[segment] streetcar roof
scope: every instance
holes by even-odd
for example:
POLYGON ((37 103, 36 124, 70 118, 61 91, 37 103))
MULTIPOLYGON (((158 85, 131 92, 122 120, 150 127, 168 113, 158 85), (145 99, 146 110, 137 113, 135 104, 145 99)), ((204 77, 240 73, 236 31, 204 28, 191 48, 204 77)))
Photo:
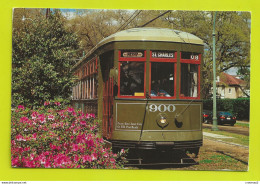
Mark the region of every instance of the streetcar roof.
POLYGON ((98 43, 97 47, 99 47, 107 43, 117 41, 153 41, 172 42, 184 43, 204 45, 202 44, 204 44, 202 40, 196 36, 192 34, 185 32, 180 31, 166 28, 158 28, 146 27, 144 28, 134 28, 118 32, 111 35, 105 38, 101 41, 98 43))
POLYGON ((102 40, 92 49, 85 55, 85 57, 80 60, 73 68, 77 67, 82 61, 85 58, 91 55, 95 50, 103 45, 104 45, 111 42, 130 41, 148 41, 169 42, 186 43, 191 44, 204 45, 204 42, 198 37, 192 34, 185 32, 177 30, 175 30, 167 28, 162 28, 147 27, 143 28, 134 28, 125 30, 118 32, 115 33, 107 37, 102 40))

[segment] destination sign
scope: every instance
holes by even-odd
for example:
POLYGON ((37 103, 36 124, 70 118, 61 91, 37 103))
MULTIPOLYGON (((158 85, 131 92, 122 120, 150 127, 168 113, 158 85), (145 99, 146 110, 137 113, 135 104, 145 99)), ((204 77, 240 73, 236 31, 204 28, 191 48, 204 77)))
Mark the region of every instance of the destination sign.
POLYGON ((121 53, 121 57, 138 57, 136 58, 144 57, 144 51, 122 51, 121 53))
POLYGON ((152 57, 155 58, 174 58, 174 54, 175 52, 160 51, 152 51, 152 57))

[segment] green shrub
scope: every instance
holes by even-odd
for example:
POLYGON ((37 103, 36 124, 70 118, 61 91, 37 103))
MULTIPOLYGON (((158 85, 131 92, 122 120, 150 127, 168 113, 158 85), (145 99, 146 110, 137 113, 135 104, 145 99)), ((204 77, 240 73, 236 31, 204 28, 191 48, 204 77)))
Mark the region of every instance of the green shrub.
MULTIPOLYGON (((239 98, 237 99, 217 99, 217 111, 228 111, 236 115, 237 117, 237 119, 244 120, 249 120, 250 98, 239 98)), ((211 99, 205 99, 207 100, 203 100, 203 109, 212 110, 213 108, 213 100, 211 99)))

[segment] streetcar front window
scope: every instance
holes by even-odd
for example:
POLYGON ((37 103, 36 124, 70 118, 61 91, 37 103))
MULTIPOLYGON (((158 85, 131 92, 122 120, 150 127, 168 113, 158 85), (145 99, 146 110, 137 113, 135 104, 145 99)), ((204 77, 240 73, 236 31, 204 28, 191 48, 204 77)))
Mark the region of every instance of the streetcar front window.
POLYGON ((198 97, 198 65, 194 64, 181 63, 181 96, 184 97, 198 97))
POLYGON ((174 63, 168 62, 152 62, 151 65, 151 87, 150 96, 153 97, 173 97, 174 95, 174 63))
POLYGON ((127 61, 125 62, 121 62, 120 65, 120 95, 123 96, 144 96, 144 73, 145 63, 143 62, 131 61, 127 61))

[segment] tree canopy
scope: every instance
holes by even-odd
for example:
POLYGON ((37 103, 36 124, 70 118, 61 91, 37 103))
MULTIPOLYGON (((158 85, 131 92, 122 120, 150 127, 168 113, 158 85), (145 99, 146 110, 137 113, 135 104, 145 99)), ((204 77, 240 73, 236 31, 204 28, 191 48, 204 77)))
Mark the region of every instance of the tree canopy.
POLYGON ((75 63, 76 52, 79 48, 77 36, 73 32, 69 31, 65 28, 65 20, 59 11, 50 12, 46 17, 42 12, 38 11, 38 17, 27 18, 22 21, 20 11, 14 13, 14 17, 15 17, 13 25, 13 29, 12 74, 12 100, 14 105, 21 104, 36 106, 41 104, 48 99, 63 98, 67 99, 70 95, 70 91, 73 83, 73 76, 70 70, 75 63))
MULTIPOLYGON (((129 11, 125 10, 81 10, 86 13, 79 14, 69 21, 69 25, 80 37, 81 41, 86 43, 84 48, 87 52, 89 50, 105 37, 111 35, 111 34, 121 30, 119 28, 133 16, 128 23, 123 26, 123 29, 127 29, 135 27, 139 27, 166 11, 146 10, 129 11)), ((237 12, 233 11, 231 12, 218 12, 216 22, 216 44, 217 54, 216 58, 219 72, 225 71, 233 67, 247 66, 250 65, 250 26, 251 16, 249 12, 237 12)), ((212 40, 213 18, 213 12, 209 11, 170 11, 170 12, 149 23, 146 27, 162 27, 175 29, 191 33, 201 38, 205 43, 205 62, 212 62, 212 40)))
MULTIPOLYGON (((224 72, 233 67, 234 67, 243 69, 238 71, 249 71, 244 69, 250 67, 250 12, 231 12, 217 12, 216 21, 216 27, 215 31, 216 35, 216 56, 217 76, 222 72, 224 72)), ((212 80, 213 76, 212 75, 213 67, 212 63, 213 49, 212 41, 213 21, 213 12, 205 11, 174 11, 166 17, 165 16, 165 21, 170 23, 174 28, 191 33, 201 38, 205 43, 204 64, 202 68, 204 81, 204 95, 209 95, 208 91, 211 87, 212 80)), ((250 79, 247 75, 251 72, 237 73, 242 75, 244 79, 250 79)), ((249 80, 246 80, 248 84, 249 84, 249 80)))

